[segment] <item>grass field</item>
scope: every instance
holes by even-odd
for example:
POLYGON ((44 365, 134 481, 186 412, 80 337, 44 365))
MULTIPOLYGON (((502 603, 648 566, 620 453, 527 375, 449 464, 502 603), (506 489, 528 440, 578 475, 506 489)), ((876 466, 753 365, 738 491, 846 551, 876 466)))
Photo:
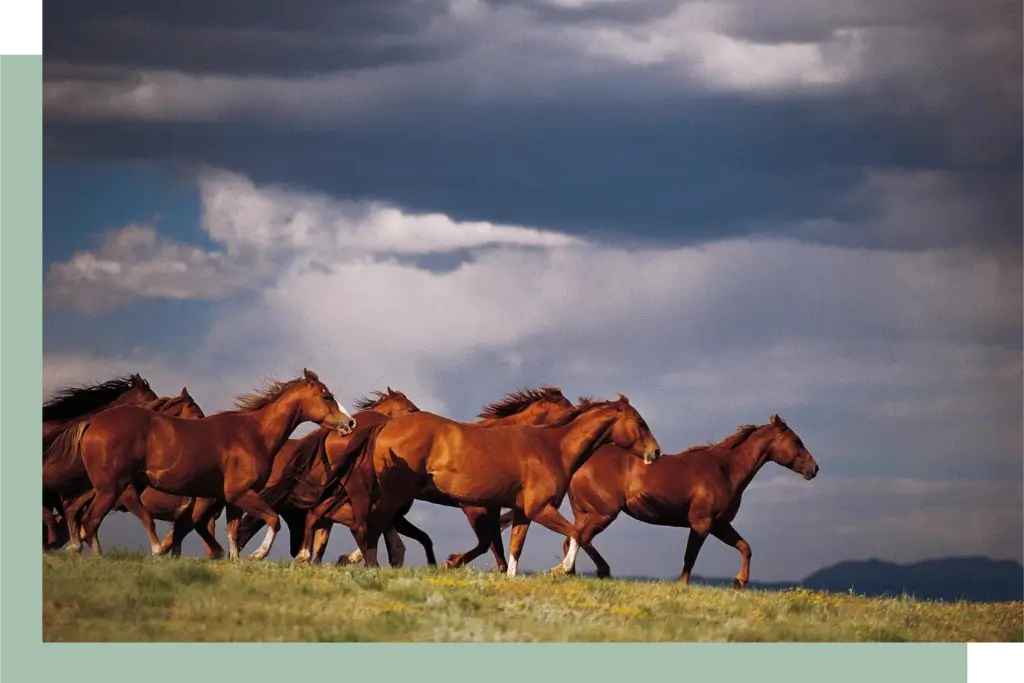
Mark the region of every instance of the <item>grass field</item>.
POLYGON ((151 558, 119 551, 97 558, 58 553, 43 556, 43 620, 45 641, 1022 641, 1022 604, 933 603, 905 599, 880 599, 797 590, 764 591, 642 582, 537 576, 511 578, 473 570, 452 571, 423 568, 403 570, 299 566, 289 562, 213 562, 195 559, 151 558))

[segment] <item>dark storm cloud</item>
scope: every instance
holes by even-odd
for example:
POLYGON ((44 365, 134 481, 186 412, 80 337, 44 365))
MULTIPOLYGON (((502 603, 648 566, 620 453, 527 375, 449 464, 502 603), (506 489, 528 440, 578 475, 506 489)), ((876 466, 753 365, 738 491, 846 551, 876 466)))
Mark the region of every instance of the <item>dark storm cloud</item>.
POLYGON ((650 0, 643 2, 607 2, 585 3, 577 6, 555 3, 544 0, 484 0, 488 4, 499 8, 520 7, 528 10, 537 17, 547 21, 572 23, 583 22, 609 22, 629 24, 641 23, 667 16, 684 3, 679 0, 650 0))
POLYGON ((49 3, 46 8, 47 112, 45 153, 48 159, 151 159, 228 168, 262 182, 293 184, 338 196, 387 199, 414 211, 442 211, 456 218, 528 224, 611 238, 698 241, 725 235, 779 230, 826 243, 906 249, 969 245, 1020 245, 1022 147, 1020 91, 1019 6, 997 0, 966 6, 953 2, 796 2, 779 9, 741 0, 696 6, 720 35, 767 44, 827 40, 839 30, 863 33, 863 74, 826 91, 704 92, 677 76, 679 64, 669 62, 601 71, 608 63, 555 47, 562 30, 591 26, 655 32, 683 2, 596 2, 580 4, 511 0, 489 2, 467 19, 443 2, 308 3, 287 10, 267 3, 178 3, 151 7, 125 3, 49 3), (420 63, 414 71, 382 69, 356 81, 309 82, 300 76, 422 59, 485 44, 518 45, 520 32, 533 36, 530 49, 479 53, 480 64, 420 63), (141 72, 152 67, 187 72, 273 75, 275 79, 230 78, 213 83, 146 81, 141 72), (566 59, 536 72, 538 44, 566 59))
POLYGON ((402 0, 348 0, 336 2, 316 0, 288 4, 260 1, 226 0, 211 2, 140 3, 117 0, 85 3, 53 0, 44 4, 44 53, 46 62, 205 72, 299 76, 332 71, 417 61, 438 56, 445 47, 425 43, 418 35, 446 5, 441 1, 406 2, 402 0))
MULTIPOLYGON (((205 124, 135 124, 49 125, 49 132, 84 158, 173 160, 237 170, 259 183, 294 184, 336 196, 387 199, 414 211, 441 211, 455 218, 535 225, 586 234, 685 242, 828 219, 840 225, 827 231, 807 231, 805 236, 831 242, 912 248, 943 243, 1019 243, 1019 187, 1011 148, 1003 167, 985 172, 949 163, 933 142, 938 132, 897 125, 883 117, 851 117, 841 101, 816 106, 806 103, 739 102, 724 99, 683 102, 657 109, 594 110, 582 107, 547 107, 543 112, 509 109, 476 109, 473 115, 422 111, 375 125, 339 126, 335 131, 295 133, 249 125, 205 124), (893 236, 860 227, 880 201, 857 190, 867 168, 882 168, 898 174, 945 168, 949 182, 973 196, 986 218, 970 230, 936 224, 893 236)), ((915 201, 932 202, 928 183, 911 187, 915 201)))

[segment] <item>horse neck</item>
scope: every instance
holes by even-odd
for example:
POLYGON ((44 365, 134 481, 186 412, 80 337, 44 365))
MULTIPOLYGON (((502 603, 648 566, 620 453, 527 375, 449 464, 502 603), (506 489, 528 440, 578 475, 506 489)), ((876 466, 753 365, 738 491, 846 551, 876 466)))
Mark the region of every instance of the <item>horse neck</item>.
POLYGON ((720 455, 724 469, 727 475, 734 494, 741 494, 768 459, 768 451, 772 436, 770 430, 759 429, 736 447, 724 450, 720 455))
POLYGON ((278 452, 298 425, 304 421, 300 415, 298 400, 289 396, 285 396, 248 415, 259 425, 257 430, 262 440, 267 454, 272 456, 278 452))
POLYGON ((611 425, 615 419, 615 415, 600 417, 593 413, 584 413, 565 425, 555 428, 551 428, 551 432, 559 438, 562 464, 565 472, 570 475, 577 470, 598 447, 604 444, 606 436, 611 425))

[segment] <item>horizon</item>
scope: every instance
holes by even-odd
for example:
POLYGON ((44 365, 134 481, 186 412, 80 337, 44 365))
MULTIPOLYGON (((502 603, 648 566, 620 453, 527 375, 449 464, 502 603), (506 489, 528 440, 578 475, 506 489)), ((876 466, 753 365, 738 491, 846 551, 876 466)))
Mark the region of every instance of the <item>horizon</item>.
MULTIPOLYGON (((464 420, 511 391, 547 383, 569 396, 627 394, 667 453, 722 439, 741 424, 763 424, 776 412, 798 433, 822 469, 813 482, 768 464, 745 492, 734 527, 752 545, 751 582, 782 582, 843 561, 871 557, 902 564, 958 554, 1024 563, 1024 282, 1021 6, 1001 0, 966 10, 957 3, 794 3, 770 12, 750 0, 629 3, 612 0, 440 0, 329 3, 318 0, 288 11, 257 1, 244 15, 183 7, 47 2, 44 9, 43 392, 138 371, 162 397, 187 388, 208 415, 269 377, 290 378, 309 366, 351 410, 354 397, 391 385, 425 410, 464 420)), ((616 575, 679 576, 687 531, 642 524, 623 515, 594 540, 616 575)), ((460 511, 417 502, 408 517, 433 538, 439 560, 474 543, 460 511)), ((534 524, 519 565, 528 572, 550 568, 561 555, 561 538, 534 524)), ((738 552, 713 539, 702 548, 694 575, 732 577, 741 566, 738 552)), ((99 532, 105 547, 146 547, 140 522, 123 512, 109 516, 99 532)), ((334 527, 325 562, 355 547, 347 528, 334 527)), ((422 564, 422 549, 406 539, 408 564, 422 564)), ((288 557, 286 538, 277 539, 271 558, 288 557)), ((202 553, 192 533, 184 551, 202 553)), ((582 553, 577 571, 594 571, 582 553)))

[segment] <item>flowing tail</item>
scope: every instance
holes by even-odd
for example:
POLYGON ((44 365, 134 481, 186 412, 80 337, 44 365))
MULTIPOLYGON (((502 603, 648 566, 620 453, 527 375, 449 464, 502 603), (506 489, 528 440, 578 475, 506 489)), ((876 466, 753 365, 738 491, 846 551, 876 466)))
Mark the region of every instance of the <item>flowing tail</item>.
POLYGON ((43 453, 43 463, 44 473, 64 466, 81 458, 81 444, 82 438, 90 425, 90 421, 83 421, 76 424, 70 424, 60 430, 54 437, 49 446, 43 453))

